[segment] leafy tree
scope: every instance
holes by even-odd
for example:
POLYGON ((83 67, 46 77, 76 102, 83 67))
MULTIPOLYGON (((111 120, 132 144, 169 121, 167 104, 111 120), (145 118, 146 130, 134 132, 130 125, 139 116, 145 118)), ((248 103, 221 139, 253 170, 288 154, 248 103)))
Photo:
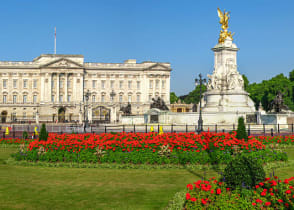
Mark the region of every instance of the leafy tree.
MULTIPOLYGON (((200 100, 200 85, 197 85, 194 90, 189 93, 184 99, 184 102, 188 104, 192 103, 194 104, 198 104, 200 100)), ((207 89, 205 85, 204 85, 202 85, 202 95, 207 89)))
POLYGON ((42 140, 47 141, 48 136, 48 132, 47 132, 45 124, 43 123, 41 128, 39 136, 39 140, 42 140))
POLYGON ((289 80, 292 82, 294 82, 294 69, 290 72, 289 73, 289 80))
POLYGON ((178 101, 178 98, 174 92, 171 92, 170 95, 170 103, 172 104, 178 101))
MULTIPOLYGON (((268 80, 264 80, 260 83, 256 83, 250 84, 248 85, 248 89, 246 90, 250 95, 250 96, 255 103, 256 107, 258 106, 261 101, 262 105, 267 112, 271 109, 270 105, 273 100, 278 92, 278 90, 282 92, 285 105, 286 105, 292 110, 294 110, 294 80, 293 82, 282 74, 280 74, 268 80)), ((290 79, 291 77, 291 71, 290 73, 290 79)))
POLYGON ((244 89, 247 91, 249 85, 249 81, 247 77, 245 77, 247 76, 243 74, 242 76, 244 81, 244 89))

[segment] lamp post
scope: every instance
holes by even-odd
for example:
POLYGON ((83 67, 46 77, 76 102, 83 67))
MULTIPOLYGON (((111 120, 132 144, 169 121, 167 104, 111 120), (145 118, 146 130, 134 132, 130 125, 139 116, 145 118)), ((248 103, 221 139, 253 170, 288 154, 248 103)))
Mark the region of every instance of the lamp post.
POLYGON ((84 132, 86 132, 86 128, 88 127, 88 104, 90 93, 90 92, 88 89, 85 95, 86 105, 86 110, 84 112, 84 117, 85 121, 84 128, 84 132))
POLYGON ((111 102, 114 102, 114 98, 116 95, 116 94, 113 89, 110 94, 111 100, 111 102))
POLYGON ((196 77, 195 82, 196 87, 199 83, 200 87, 200 102, 199 113, 198 128, 198 133, 201 133, 203 131, 203 127, 202 112, 202 108, 201 104, 202 105, 201 101, 202 95, 202 84, 205 83, 206 83, 206 79, 202 79, 202 75, 200 74, 199 73, 199 79, 197 79, 196 77))

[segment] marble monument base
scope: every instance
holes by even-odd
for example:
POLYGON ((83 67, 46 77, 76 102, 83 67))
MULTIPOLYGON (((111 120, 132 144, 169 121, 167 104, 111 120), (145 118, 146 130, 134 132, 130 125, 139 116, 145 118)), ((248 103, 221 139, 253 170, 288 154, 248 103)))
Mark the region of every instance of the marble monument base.
POLYGON ((212 91, 207 91, 204 95, 205 101, 202 109, 203 113, 208 112, 241 112, 239 113, 255 112, 255 108, 254 103, 250 98, 248 93, 243 90, 229 90, 225 91, 215 90, 210 90, 212 91))

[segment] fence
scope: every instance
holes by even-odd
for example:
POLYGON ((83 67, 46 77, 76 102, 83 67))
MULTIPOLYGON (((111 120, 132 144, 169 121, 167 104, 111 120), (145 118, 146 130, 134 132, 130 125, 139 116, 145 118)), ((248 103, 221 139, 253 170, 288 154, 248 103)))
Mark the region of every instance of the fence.
MULTIPOLYGON (((166 125, 156 124, 134 125, 101 125, 93 124, 88 127, 84 127, 79 124, 47 124, 46 128, 48 132, 61 134, 66 133, 99 133, 122 132, 136 132, 145 133, 150 132, 152 127, 154 132, 159 132, 161 126, 163 131, 164 132, 177 132, 175 133, 184 132, 198 132, 198 127, 194 125, 166 125)), ((246 124, 246 129, 249 135, 289 135, 294 134, 294 124, 265 124, 261 125, 251 124, 246 124)), ((39 133, 40 131, 41 125, 24 124, 20 125, 14 124, 13 125, 7 124, 2 124, 0 132, 0 138, 22 138, 23 133, 25 130, 28 134, 29 138, 36 138, 37 136, 35 132, 35 128, 39 133), (9 134, 6 134, 7 126, 9 129, 9 134)), ((203 131, 220 132, 229 132, 237 129, 237 125, 224 125, 217 124, 213 125, 203 125, 203 131)))

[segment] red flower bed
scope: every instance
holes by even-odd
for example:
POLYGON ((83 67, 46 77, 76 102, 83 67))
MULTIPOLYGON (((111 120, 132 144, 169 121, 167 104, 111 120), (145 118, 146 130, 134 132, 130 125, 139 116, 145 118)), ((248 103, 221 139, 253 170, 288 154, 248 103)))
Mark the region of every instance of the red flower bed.
POLYGON ((36 140, 30 143, 29 150, 42 146, 49 150, 66 150, 76 152, 89 148, 93 149, 98 147, 104 150, 118 150, 127 151, 140 150, 153 149, 157 150, 161 145, 168 145, 171 152, 174 150, 199 152, 204 150, 213 149, 218 149, 223 150, 230 149, 235 145, 239 146, 241 150, 247 150, 251 151, 263 149, 266 147, 261 142, 254 138, 249 139, 248 142, 234 138, 236 134, 203 132, 203 133, 199 135, 191 132, 192 133, 166 133, 159 135, 156 133, 121 133, 113 134, 109 133, 97 134, 63 134, 61 135, 50 133, 47 141, 40 141, 36 140))
POLYGON ((225 182, 220 182, 214 177, 207 181, 199 180, 192 184, 188 184, 187 187, 188 193, 187 191, 186 195, 185 209, 204 209, 212 207, 216 209, 224 207, 228 208, 233 208, 240 207, 240 209, 265 209, 270 207, 274 209, 294 209, 294 177, 287 179, 283 180, 279 180, 277 176, 272 177, 274 178, 267 178, 262 182, 261 182, 252 189, 240 189, 232 191, 230 188, 227 188, 225 182))

